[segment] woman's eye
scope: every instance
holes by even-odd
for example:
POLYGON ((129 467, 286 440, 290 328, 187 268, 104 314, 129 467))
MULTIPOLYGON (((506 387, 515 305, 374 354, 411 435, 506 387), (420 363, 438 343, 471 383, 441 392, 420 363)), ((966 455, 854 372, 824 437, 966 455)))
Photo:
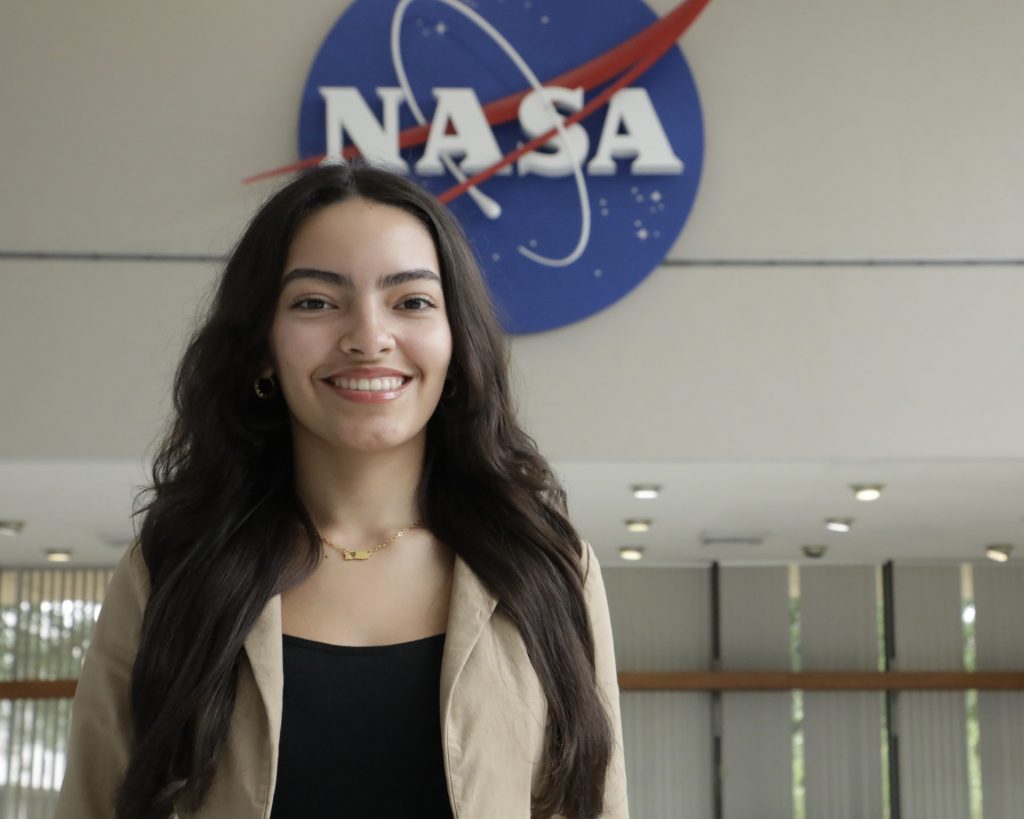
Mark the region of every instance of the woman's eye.
POLYGON ((426 310, 435 306, 431 300, 426 297, 416 296, 405 299, 399 303, 399 307, 406 310, 417 311, 426 310))
POLYGON ((330 306, 327 301, 321 298, 313 297, 306 297, 294 303, 293 308, 310 311, 318 311, 330 306))

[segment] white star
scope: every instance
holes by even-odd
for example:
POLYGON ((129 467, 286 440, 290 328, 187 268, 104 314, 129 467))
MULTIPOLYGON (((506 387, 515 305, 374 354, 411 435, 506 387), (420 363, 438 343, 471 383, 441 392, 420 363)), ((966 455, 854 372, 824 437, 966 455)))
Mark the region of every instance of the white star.
POLYGON ((640 239, 645 241, 648 237, 648 231, 644 228, 642 228, 636 231, 636 236, 640 239))
POLYGON ((443 35, 446 31, 446 24, 442 22, 438 22, 435 27, 435 31, 439 34, 443 35))
POLYGON ((654 190, 650 195, 651 200, 655 202, 660 202, 662 198, 662 194, 658 190, 654 190))

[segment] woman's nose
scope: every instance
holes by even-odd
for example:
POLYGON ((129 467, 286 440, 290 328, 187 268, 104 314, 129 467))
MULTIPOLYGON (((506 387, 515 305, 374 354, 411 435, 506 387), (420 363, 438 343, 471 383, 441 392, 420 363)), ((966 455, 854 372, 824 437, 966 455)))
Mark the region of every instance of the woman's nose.
POLYGON ((345 353, 374 356, 389 352, 395 344, 387 318, 379 307, 372 305, 354 305, 350 312, 340 339, 340 347, 345 353))

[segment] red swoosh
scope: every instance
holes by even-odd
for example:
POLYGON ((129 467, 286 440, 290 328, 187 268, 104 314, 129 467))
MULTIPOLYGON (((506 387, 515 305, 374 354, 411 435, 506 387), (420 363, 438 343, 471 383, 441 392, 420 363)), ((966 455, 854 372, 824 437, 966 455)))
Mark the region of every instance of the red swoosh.
MULTIPOLYGON (((545 81, 544 86, 582 87, 588 91, 626 69, 630 69, 580 110, 563 121, 563 126, 574 124, 605 105, 613 94, 646 72, 683 34, 711 0, 684 0, 675 9, 623 43, 584 64, 545 81)), ((499 162, 438 196, 441 202, 448 202, 494 175, 523 155, 543 145, 557 133, 556 127, 504 156, 499 162)), ((517 119, 520 102, 533 89, 527 88, 484 105, 483 110, 488 123, 494 126, 517 119)), ((325 158, 324 153, 251 176, 243 180, 245 184, 315 166, 325 158)), ((429 135, 430 124, 404 129, 399 135, 399 148, 405 148, 425 143, 429 135)), ((350 159, 360 154, 351 143, 343 151, 343 158, 350 159)))

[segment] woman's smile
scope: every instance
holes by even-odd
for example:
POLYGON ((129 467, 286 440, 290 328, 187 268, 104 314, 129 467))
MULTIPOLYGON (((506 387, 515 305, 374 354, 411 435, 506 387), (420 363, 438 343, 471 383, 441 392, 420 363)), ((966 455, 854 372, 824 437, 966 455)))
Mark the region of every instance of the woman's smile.
POLYGON ((325 383, 342 399, 359 403, 380 403, 392 401, 399 397, 413 378, 395 370, 380 368, 368 368, 347 370, 324 379, 325 383))

